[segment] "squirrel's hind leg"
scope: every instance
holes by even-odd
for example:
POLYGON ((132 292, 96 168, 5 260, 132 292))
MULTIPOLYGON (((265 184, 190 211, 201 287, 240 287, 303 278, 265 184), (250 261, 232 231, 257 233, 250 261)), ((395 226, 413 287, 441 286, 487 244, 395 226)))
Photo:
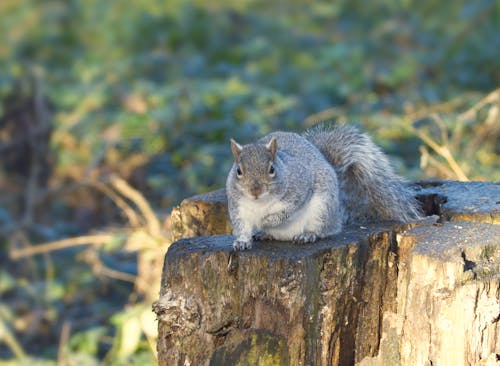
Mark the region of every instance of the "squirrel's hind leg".
POLYGON ((258 231, 252 235, 252 239, 256 241, 271 241, 276 239, 270 234, 263 231, 258 231))

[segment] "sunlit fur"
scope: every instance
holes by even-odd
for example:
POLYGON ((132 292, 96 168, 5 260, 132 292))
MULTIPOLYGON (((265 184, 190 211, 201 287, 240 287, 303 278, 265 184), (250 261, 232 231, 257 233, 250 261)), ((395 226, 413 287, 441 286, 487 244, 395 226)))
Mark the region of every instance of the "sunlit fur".
POLYGON ((234 248, 243 249, 250 247, 252 235, 260 231, 277 240, 293 240, 297 242, 306 242, 337 233, 341 230, 343 216, 339 205, 337 181, 335 171, 318 150, 302 137, 293 133, 275 132, 252 144, 240 146, 241 149, 233 149, 235 161, 227 179, 227 192, 230 216, 234 232, 237 237, 234 248), (275 156, 267 146, 273 137, 277 140, 277 149, 275 156), (252 193, 252 186, 262 186, 262 193, 256 198, 252 193), (239 165, 243 173, 241 178, 236 178, 236 170, 239 165), (274 165, 274 174, 269 174, 269 163, 274 165))
POLYGON ((370 138, 353 127, 340 125, 329 128, 322 127, 309 130, 302 136, 294 133, 274 132, 251 144, 241 146, 232 140, 232 149, 235 161, 227 177, 226 187, 230 217, 236 239, 234 243, 235 250, 251 248, 253 236, 300 242, 310 242, 340 232, 344 223, 390 220, 407 222, 421 217, 419 205, 404 180, 395 174, 386 157, 370 138), (269 168, 272 163, 275 172, 270 175, 269 168), (236 173, 239 166, 242 174, 238 177, 236 173))
POLYGON ((395 174, 387 158, 380 148, 374 144, 370 137, 351 125, 337 125, 329 128, 323 126, 314 128, 306 132, 304 136, 321 151, 326 158, 335 168, 339 182, 340 200, 345 209, 347 223, 373 221, 392 220, 406 222, 417 219, 421 217, 420 207, 411 190, 404 179, 395 174))

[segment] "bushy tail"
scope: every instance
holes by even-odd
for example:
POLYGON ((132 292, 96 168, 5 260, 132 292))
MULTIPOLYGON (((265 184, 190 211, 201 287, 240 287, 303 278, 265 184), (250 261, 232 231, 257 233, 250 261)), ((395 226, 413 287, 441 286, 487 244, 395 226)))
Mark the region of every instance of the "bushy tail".
POLYGON ((344 125, 336 125, 329 127, 316 127, 306 132, 304 136, 321 151, 326 158, 334 167, 338 176, 341 202, 345 211, 347 223, 387 220, 394 220, 406 222, 417 219, 422 216, 419 204, 404 179, 395 174, 387 158, 380 148, 374 144, 370 137, 352 126, 344 125))

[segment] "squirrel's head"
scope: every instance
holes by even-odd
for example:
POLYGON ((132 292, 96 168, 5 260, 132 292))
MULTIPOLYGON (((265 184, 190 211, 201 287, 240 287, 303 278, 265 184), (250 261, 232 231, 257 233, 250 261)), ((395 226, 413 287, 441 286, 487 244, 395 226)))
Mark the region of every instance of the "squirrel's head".
POLYGON ((279 174, 278 170, 277 151, 278 149, 276 137, 272 137, 270 141, 266 144, 261 144, 257 143, 253 144, 243 145, 238 144, 235 140, 231 139, 231 147, 235 161, 233 168, 232 167, 236 185, 244 195, 255 200, 265 197, 272 189, 273 185, 276 184, 279 174))

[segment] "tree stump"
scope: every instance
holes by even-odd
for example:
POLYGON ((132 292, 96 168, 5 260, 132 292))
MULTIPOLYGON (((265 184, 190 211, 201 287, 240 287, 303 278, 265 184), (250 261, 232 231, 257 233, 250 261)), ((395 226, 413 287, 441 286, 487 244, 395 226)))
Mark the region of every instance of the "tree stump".
MULTIPOLYGON (((170 247, 165 258, 160 299, 153 305, 159 321, 158 355, 160 365, 474 365, 496 365, 500 355, 500 185, 496 183, 425 182, 417 184, 419 198, 430 217, 419 222, 403 225, 388 222, 347 228, 340 234, 313 244, 299 245, 283 242, 257 242, 250 251, 232 252, 232 237, 228 235, 199 236, 181 239, 170 247)), ((179 231, 190 235, 230 233, 224 191, 219 191, 205 198, 201 196, 185 200, 177 210, 182 221, 173 217, 179 231)))

